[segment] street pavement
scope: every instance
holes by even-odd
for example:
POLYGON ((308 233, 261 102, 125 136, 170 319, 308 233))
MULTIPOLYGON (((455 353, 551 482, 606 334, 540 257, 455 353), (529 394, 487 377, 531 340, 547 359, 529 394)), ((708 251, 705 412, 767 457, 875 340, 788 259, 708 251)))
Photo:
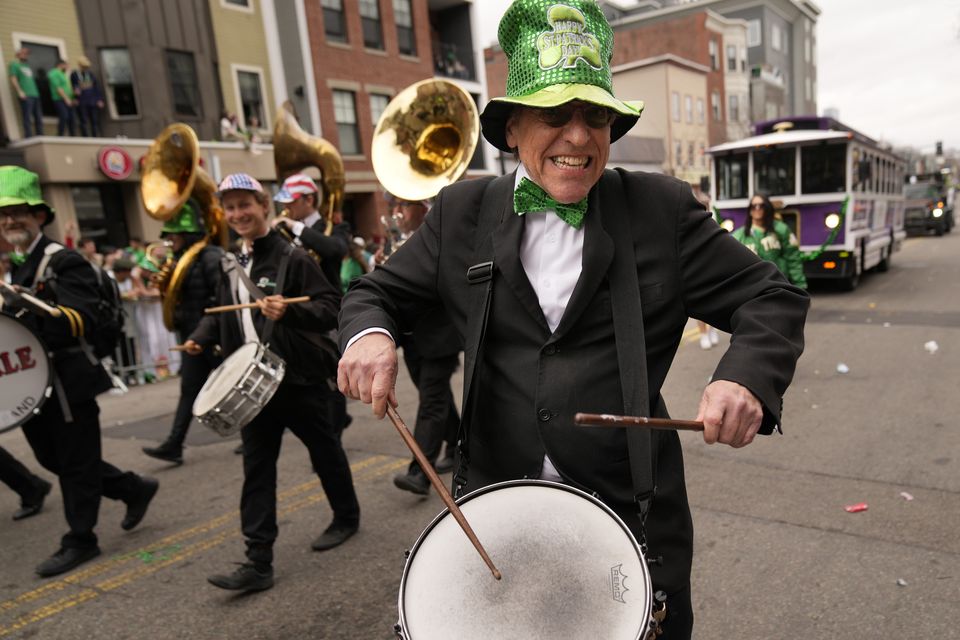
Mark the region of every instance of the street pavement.
MULTIPOLYGON (((960 410, 956 383, 960 360, 960 233, 943 238, 909 238, 888 274, 868 274, 853 294, 817 287, 806 332, 807 348, 784 404, 784 434, 764 437, 742 450, 705 445, 696 433, 683 433, 688 490, 696 529, 693 586, 697 640, 819 638, 862 640, 881 638, 960 638, 960 410), (866 502, 867 510, 850 514, 844 507, 866 502)), ((0 638, 147 638, 156 640, 198 638, 382 640, 392 637, 405 552, 442 507, 437 497, 420 498, 394 489, 390 480, 410 458, 390 424, 372 419, 366 407, 350 402, 354 423, 343 435, 364 513, 360 533, 340 548, 318 555, 308 546, 328 522, 330 513, 302 446, 288 433, 280 461, 276 587, 264 593, 238 596, 208 586, 205 577, 243 559, 237 507, 242 472, 235 439, 224 439, 196 425, 190 432, 185 466, 173 467, 145 457, 139 449, 165 437, 178 391, 176 379, 101 398, 105 457, 119 466, 160 478, 161 490, 142 525, 130 533, 121 532, 122 505, 104 500, 98 529, 103 556, 65 576, 42 581, 31 573, 34 565, 53 551, 64 526, 56 487, 42 515, 14 524, 7 519, 18 504, 13 493, 0 488, 0 638)), ((726 346, 701 351, 691 322, 663 392, 674 418, 693 419, 701 391, 726 346)), ((43 476, 19 431, 0 435, 0 443, 43 476)), ((417 398, 403 370, 399 382, 400 414, 413 426, 417 398)), ((604 638, 601 621, 595 638, 604 638)))

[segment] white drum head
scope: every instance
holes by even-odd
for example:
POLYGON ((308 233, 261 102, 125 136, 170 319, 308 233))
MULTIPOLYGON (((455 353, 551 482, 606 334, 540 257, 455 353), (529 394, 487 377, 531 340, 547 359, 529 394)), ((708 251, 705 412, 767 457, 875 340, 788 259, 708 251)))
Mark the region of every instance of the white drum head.
POLYGON ((621 520, 606 507, 583 492, 553 483, 525 481, 495 485, 466 496, 459 507, 504 578, 497 582, 452 516, 446 513, 422 534, 408 561, 401 586, 400 613, 407 640, 511 640, 638 640, 647 631, 651 604, 651 583, 641 551, 621 520))
POLYGON ((255 342, 249 342, 240 347, 232 354, 216 369, 211 373, 194 402, 192 413, 196 416, 204 415, 218 405, 232 390, 246 372, 251 364, 255 359, 260 345, 255 342))
POLYGON ((9 316, 0 315, 0 432, 15 428, 27 420, 50 394, 51 371, 45 348, 39 338, 28 328, 9 316))

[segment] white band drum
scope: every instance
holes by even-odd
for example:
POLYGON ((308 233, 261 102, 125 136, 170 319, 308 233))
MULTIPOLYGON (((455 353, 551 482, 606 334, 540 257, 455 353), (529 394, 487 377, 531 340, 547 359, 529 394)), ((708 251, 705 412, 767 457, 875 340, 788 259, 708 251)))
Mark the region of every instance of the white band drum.
POLYGON ((0 433, 13 429, 21 425, 38 412, 42 404, 52 394, 52 366, 45 347, 43 343, 33 330, 8 315, 0 314, 0 433))
POLYGON ((622 520, 603 503, 578 489, 551 482, 524 480, 494 484, 464 496, 457 504, 504 578, 497 582, 451 515, 445 510, 426 528, 408 555, 400 587, 398 637, 407 640, 557 640, 645 640, 654 630, 652 585, 643 552, 622 520))
POLYGON ((193 413, 198 420, 224 437, 235 434, 253 419, 266 405, 279 387, 285 372, 285 362, 264 345, 254 342, 245 344, 228 357, 220 366, 211 373, 194 402, 193 413))

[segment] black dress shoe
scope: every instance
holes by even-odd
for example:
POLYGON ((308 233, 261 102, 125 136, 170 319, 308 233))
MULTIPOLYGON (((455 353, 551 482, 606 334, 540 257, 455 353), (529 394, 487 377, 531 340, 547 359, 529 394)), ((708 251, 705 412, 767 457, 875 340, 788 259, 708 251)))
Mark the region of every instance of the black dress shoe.
POLYGON ((274 584, 272 567, 268 566, 259 568, 251 563, 243 563, 236 570, 229 574, 216 574, 207 577, 209 583, 222 589, 242 591, 260 591, 272 588, 274 584))
POLYGON ((410 472, 398 474, 394 476, 393 483, 398 488, 419 495, 428 495, 430 488, 429 480, 419 469, 415 472, 410 472))
POLYGON ((183 451, 182 447, 168 441, 166 441, 156 447, 143 447, 142 450, 145 454, 154 458, 173 463, 178 465, 183 464, 183 451))
POLYGON ((13 520, 20 520, 35 515, 41 511, 43 507, 45 499, 51 490, 52 484, 41 478, 37 478, 39 482, 38 496, 29 500, 21 500, 21 506, 13 515, 13 520))
POLYGON ((100 549, 96 546, 89 548, 61 548, 49 558, 38 565, 35 569, 36 574, 42 577, 51 577, 71 570, 79 565, 100 555, 100 549))
POLYGON ((343 543, 357 532, 359 524, 346 524, 335 521, 312 543, 311 548, 316 551, 324 551, 336 547, 343 543))
POLYGON ((121 524, 122 529, 128 531, 134 528, 141 522, 147 511, 149 505, 158 490, 159 484, 156 479, 146 476, 141 476, 141 485, 140 494, 133 500, 127 502, 127 508, 125 516, 121 524))
POLYGON ((454 459, 452 455, 448 454, 441 458, 437 461, 435 465, 435 470, 440 474, 447 473, 452 471, 454 467, 454 459))

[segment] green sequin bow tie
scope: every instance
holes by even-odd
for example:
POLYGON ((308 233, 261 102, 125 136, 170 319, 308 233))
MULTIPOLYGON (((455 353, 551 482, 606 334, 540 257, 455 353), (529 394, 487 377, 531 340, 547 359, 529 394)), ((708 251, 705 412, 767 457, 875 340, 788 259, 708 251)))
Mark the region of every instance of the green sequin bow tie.
POLYGON ((15 251, 8 254, 12 264, 16 266, 20 266, 25 263, 28 257, 28 254, 17 252, 15 251))
POLYGON ((514 192, 514 205, 515 211, 519 216, 525 213, 549 210, 555 211, 558 217, 576 229, 581 229, 588 204, 586 198, 571 204, 565 204, 559 203, 548 195, 542 188, 532 181, 524 177, 514 192))

